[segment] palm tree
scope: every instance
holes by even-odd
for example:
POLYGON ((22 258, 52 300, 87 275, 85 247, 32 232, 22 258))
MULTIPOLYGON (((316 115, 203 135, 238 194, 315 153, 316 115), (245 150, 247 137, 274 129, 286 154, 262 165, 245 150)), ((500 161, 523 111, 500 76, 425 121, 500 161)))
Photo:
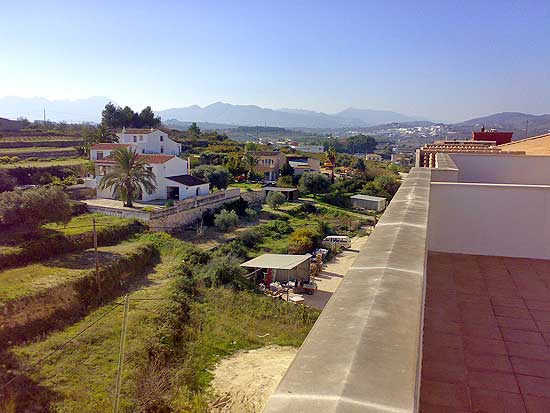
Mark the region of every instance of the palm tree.
POLYGON ((244 163, 248 171, 248 179, 252 178, 251 177, 255 172, 256 165, 258 161, 258 157, 256 156, 254 152, 246 152, 244 158, 244 163))
POLYGON ((138 197, 144 191, 151 192, 156 189, 156 181, 154 173, 148 167, 146 161, 130 148, 117 148, 111 152, 111 157, 115 162, 115 166, 113 171, 106 174, 101 180, 99 185, 100 189, 112 188, 115 194, 119 195, 121 199, 126 207, 133 207, 132 201, 138 197))
POLYGON ((337 154, 336 150, 335 150, 334 146, 331 145, 328 149, 326 153, 326 155, 328 159, 332 166, 331 167, 331 180, 333 184, 334 182, 334 172, 336 164, 337 154))

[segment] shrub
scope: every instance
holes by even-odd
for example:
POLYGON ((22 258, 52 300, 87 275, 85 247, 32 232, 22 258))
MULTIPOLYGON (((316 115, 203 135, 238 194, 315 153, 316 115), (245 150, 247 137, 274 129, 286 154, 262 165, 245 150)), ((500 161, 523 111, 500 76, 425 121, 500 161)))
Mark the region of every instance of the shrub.
POLYGON ((173 207, 174 205, 174 201, 170 199, 166 201, 164 205, 166 208, 173 207))
POLYGON ((337 192, 332 192, 322 196, 321 199, 322 201, 335 206, 347 208, 351 208, 352 204, 351 201, 350 196, 337 192))
POLYGON ((294 185, 294 177, 291 175, 285 175, 287 176, 282 176, 277 179, 277 186, 282 187, 293 187, 294 185))
POLYGON ((304 254, 313 251, 321 237, 320 232, 315 230, 311 228, 305 227, 307 228, 299 228, 291 234, 290 238, 289 253, 296 254, 304 254))
POLYGON ((11 176, 8 172, 2 169, 0 169, 0 192, 10 191, 13 190, 16 184, 16 179, 11 176))
POLYGON ((59 188, 55 187, 43 187, 23 191, 21 190, 0 193, 0 215, 2 224, 7 225, 25 225, 31 227, 37 227, 42 224, 48 222, 53 222, 64 223, 69 221, 71 214, 71 209, 68 196, 59 188))
POLYGON ((365 184, 361 192, 368 195, 384 197, 390 200, 395 194, 399 188, 400 184, 394 177, 387 175, 380 175, 382 176, 377 176, 374 180, 365 184))
POLYGON ((258 214, 258 213, 255 209, 251 208, 246 208, 245 213, 246 213, 246 217, 249 221, 253 221, 257 218, 258 214))
POLYGON ((269 236, 275 239, 279 239, 284 235, 292 233, 292 228, 288 222, 281 220, 272 220, 265 224, 260 227, 260 230, 264 236, 269 236))
POLYGON ((246 231, 245 231, 240 234, 239 237, 240 240, 245 246, 250 248, 253 247, 259 243, 263 240, 263 235, 261 231, 257 229, 251 229, 246 231))
POLYGON ((222 231, 226 231, 232 227, 236 226, 238 222, 238 214, 234 211, 228 211, 224 209, 220 213, 215 215, 214 220, 214 224, 218 229, 222 231))
POLYGON ((280 192, 276 192, 272 191, 268 194, 267 198, 267 202, 269 206, 275 209, 277 209, 283 204, 286 202, 286 197, 280 192))
POLYGON ((229 211, 235 211, 238 216, 241 217, 246 217, 246 209, 247 209, 249 205, 248 201, 245 200, 241 197, 238 199, 229 203, 226 203, 223 207, 223 209, 225 209, 229 211))
POLYGON ((306 202, 299 207, 297 212, 301 212, 309 214, 316 214, 318 211, 317 206, 316 208, 315 204, 308 202, 306 202))

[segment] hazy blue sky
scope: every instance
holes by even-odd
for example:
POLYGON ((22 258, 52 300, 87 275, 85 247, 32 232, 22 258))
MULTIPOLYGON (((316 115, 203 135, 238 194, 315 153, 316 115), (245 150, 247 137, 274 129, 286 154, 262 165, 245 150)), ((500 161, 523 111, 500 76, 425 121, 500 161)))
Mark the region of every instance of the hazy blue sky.
POLYGON ((0 96, 13 95, 29 97, 66 98, 106 96, 121 104, 140 108, 148 104, 161 109, 222 101, 239 104, 255 104, 271 108, 288 107, 334 112, 349 107, 385 109, 442 120, 458 120, 499 111, 520 111, 534 113, 550 113, 550 0, 406 1, 207 1, 45 1, 3 0, 0 12, 0 96))

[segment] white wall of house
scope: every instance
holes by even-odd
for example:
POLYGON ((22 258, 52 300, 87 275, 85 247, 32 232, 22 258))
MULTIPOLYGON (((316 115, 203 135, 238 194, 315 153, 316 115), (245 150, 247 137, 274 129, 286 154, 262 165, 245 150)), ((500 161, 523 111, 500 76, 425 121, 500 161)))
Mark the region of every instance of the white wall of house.
POLYGON ((550 184, 550 156, 534 156, 503 154, 457 154, 449 154, 459 170, 458 177, 458 182, 476 182, 493 183, 547 185, 550 184))
MULTIPOLYGON (((149 154, 154 153, 158 154, 179 155, 181 152, 181 145, 170 139, 166 133, 159 130, 154 130, 147 133, 116 133, 119 139, 119 143, 125 143, 132 144, 136 149, 138 153, 149 154)), ((148 132, 145 129, 144 132, 148 132)))
POLYGON ((90 158, 92 161, 96 161, 106 157, 110 155, 112 151, 113 150, 101 149, 102 150, 94 149, 90 149, 90 158), (98 154, 99 152, 99 156, 98 158, 98 154))
POLYGON ((550 186, 467 183, 432 182, 430 192, 428 236, 430 250, 452 253, 531 258, 542 259, 550 259, 550 186))

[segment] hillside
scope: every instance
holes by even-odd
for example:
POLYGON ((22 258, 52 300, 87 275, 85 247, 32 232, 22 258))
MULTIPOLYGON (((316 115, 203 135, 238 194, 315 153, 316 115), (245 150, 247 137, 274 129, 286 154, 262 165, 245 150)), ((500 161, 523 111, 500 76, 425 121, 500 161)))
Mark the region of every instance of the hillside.
POLYGON ((550 114, 535 115, 518 112, 503 112, 472 119, 454 125, 460 128, 465 128, 473 130, 478 130, 484 125, 486 129, 494 128, 500 130, 505 130, 514 131, 514 139, 520 139, 525 137, 525 130, 528 120, 528 136, 533 136, 550 132, 550 114))

